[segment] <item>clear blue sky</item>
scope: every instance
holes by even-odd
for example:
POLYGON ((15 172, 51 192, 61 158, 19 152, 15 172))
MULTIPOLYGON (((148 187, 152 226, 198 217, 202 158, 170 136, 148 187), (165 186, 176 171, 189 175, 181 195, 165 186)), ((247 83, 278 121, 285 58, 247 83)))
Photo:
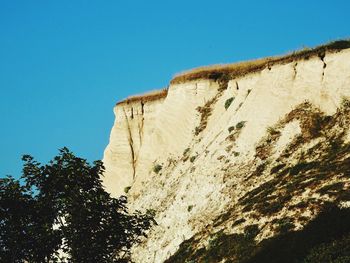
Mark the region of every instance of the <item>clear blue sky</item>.
POLYGON ((0 109, 1 115, 0 138, 0 177, 10 174, 18 176, 21 170, 20 156, 25 153, 31 154, 44 163, 57 153, 57 149, 67 145, 74 153, 91 161, 102 157, 114 119, 112 109, 115 103, 128 95, 166 86, 173 75, 180 71, 202 65, 232 62, 283 53, 306 46, 313 46, 330 40, 350 37, 350 0, 290 1, 235 1, 231 0, 201 1, 182 0, 172 1, 161 0, 157 1, 108 0, 100 1, 76 0, 38 0, 32 1, 0 0, 0 109))

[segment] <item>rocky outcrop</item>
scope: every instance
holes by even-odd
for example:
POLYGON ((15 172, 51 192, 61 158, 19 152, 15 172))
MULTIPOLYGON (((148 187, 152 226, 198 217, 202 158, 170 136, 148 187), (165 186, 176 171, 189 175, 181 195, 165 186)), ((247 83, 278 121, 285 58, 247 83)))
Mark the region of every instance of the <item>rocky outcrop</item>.
POLYGON ((231 75, 229 79, 211 77, 177 81, 173 81, 166 92, 162 91, 155 99, 149 99, 146 95, 117 104, 114 110, 116 118, 103 159, 106 169, 104 181, 107 190, 116 196, 127 193, 132 209, 142 210, 153 209, 156 213, 157 226, 149 233, 148 239, 133 249, 133 259, 137 262, 162 262, 174 255, 184 241, 196 238, 196 249, 206 248, 211 237, 220 230, 228 234, 242 233, 247 226, 256 225, 259 230, 254 239, 259 242, 276 234, 276 222, 284 218, 293 218, 292 230, 300 229, 317 214, 318 209, 328 200, 347 206, 350 198, 344 194, 334 195, 320 189, 338 183, 340 193, 350 188, 349 178, 342 176, 349 171, 345 163, 350 162, 349 141, 349 122, 348 99, 350 95, 350 49, 326 51, 275 63, 268 61, 264 67, 241 74, 231 75), (321 162, 316 168, 310 164, 323 160, 330 165, 329 148, 333 142, 338 143, 333 171, 326 173, 320 170, 324 166, 321 162), (288 183, 294 182, 294 175, 305 175, 304 181, 312 180, 313 184, 301 184, 296 182, 292 189, 287 188, 288 183), (317 171, 326 175, 318 180, 310 176, 317 171), (303 202, 305 209, 297 206, 303 202))
POLYGON ((142 166, 143 163, 150 159, 152 160, 151 155, 142 155, 141 152, 152 151, 152 143, 149 139, 156 129, 157 117, 158 108, 162 105, 164 98, 157 98, 157 100, 151 100, 145 101, 137 100, 125 103, 118 104, 114 109, 116 119, 110 137, 110 142, 105 151, 103 160, 106 170, 104 177, 104 183, 107 189, 112 195, 117 196, 125 194, 125 190, 132 186, 135 181, 136 176, 142 166))

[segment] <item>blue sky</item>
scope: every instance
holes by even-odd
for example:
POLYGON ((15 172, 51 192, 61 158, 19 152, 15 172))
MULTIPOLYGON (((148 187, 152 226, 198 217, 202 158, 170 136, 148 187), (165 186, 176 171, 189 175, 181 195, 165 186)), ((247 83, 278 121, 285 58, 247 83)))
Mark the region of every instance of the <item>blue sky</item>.
POLYGON ((67 146, 76 154, 91 161, 102 158, 104 149, 108 143, 109 135, 114 119, 112 110, 115 103, 129 95, 167 86, 171 78, 175 73, 201 65, 232 62, 285 53, 306 46, 313 46, 335 39, 350 37, 350 0, 290 1, 232 1, 193 1, 189 0, 165 1, 121 1, 115 0, 93 1, 83 0, 37 1, 0 0, 0 111, 1 115, 0 138, 0 177, 10 174, 19 177, 22 163, 20 159, 22 154, 29 153, 44 163, 57 154, 59 148, 67 146))

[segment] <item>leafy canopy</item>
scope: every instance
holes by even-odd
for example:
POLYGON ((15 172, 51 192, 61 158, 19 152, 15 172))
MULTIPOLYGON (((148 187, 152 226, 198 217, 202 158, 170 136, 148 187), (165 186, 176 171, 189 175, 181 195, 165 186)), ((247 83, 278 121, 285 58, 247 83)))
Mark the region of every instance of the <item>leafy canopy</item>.
POLYGON ((101 180, 104 169, 102 161, 95 161, 92 166, 84 159, 77 157, 65 147, 59 151, 59 155, 55 157, 46 165, 42 165, 29 155, 23 155, 24 166, 23 166, 22 184, 10 176, 0 180, 0 262, 7 262, 106 262, 128 262, 130 254, 130 248, 144 237, 154 222, 152 213, 141 214, 140 212, 129 214, 127 208, 127 198, 123 196, 117 199, 113 198, 104 190, 101 180))

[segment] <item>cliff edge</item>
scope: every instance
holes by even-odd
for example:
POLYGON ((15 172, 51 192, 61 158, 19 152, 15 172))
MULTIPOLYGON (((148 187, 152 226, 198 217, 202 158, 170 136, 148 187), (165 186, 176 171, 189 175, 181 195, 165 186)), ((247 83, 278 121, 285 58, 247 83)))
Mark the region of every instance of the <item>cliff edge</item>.
MULTIPOLYGON (((255 226, 254 242, 258 244, 279 234, 281 222, 288 222, 288 231, 302 230, 329 202, 344 208, 350 206, 349 182, 350 168, 350 45, 349 41, 339 41, 310 50, 305 50, 288 55, 235 64, 199 68, 175 77, 168 88, 143 95, 129 98, 117 104, 114 109, 116 118, 103 159, 106 169, 104 183, 107 190, 115 196, 127 195, 132 209, 143 211, 150 208, 155 211, 157 224, 142 244, 133 248, 132 258, 136 262, 184 262, 197 259, 193 262, 206 262, 214 238, 244 234, 250 226, 255 226)), ((216 262, 240 259, 234 252, 219 255, 216 262)))

